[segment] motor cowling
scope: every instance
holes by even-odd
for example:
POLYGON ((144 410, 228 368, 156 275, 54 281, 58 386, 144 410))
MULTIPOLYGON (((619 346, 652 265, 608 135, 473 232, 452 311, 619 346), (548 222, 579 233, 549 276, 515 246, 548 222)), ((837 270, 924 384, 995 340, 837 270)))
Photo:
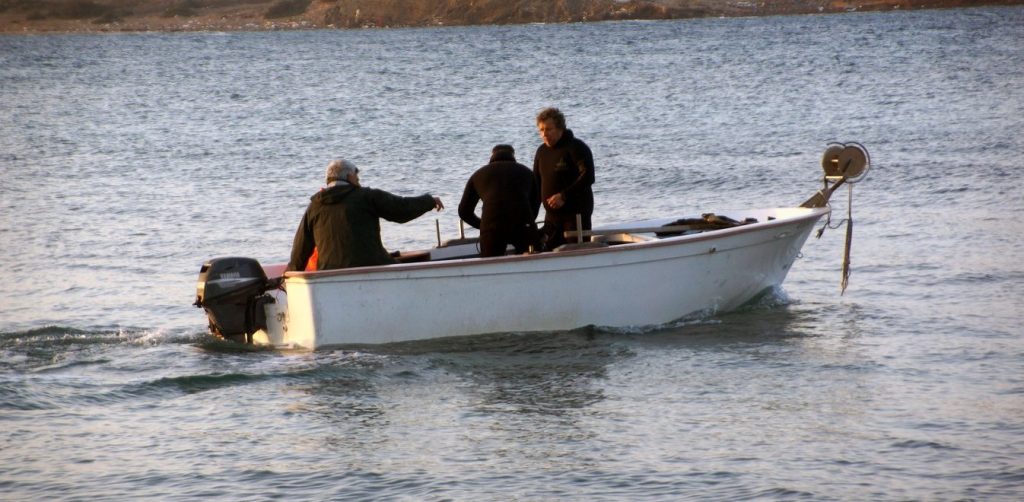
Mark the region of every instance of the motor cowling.
POLYGON ((243 343, 252 343, 252 335, 258 331, 267 327, 264 305, 273 301, 272 297, 264 293, 271 287, 263 268, 256 259, 241 257, 223 257, 210 260, 202 265, 197 282, 197 296, 194 305, 205 310, 207 315, 211 332, 216 336, 243 343))

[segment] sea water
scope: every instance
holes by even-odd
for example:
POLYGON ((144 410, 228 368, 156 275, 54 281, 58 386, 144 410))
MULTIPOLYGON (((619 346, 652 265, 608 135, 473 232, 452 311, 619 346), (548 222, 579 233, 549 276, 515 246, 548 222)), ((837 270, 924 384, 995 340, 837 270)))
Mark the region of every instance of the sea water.
MULTIPOLYGON (((1019 500, 1024 494, 1024 228, 1019 177, 1024 146, 1024 8, 1013 7, 756 18, 386 30, 23 36, 0 36, 0 498, 7 500, 176 499, 594 500, 599 499, 1019 500), (497 143, 510 143, 527 166, 539 141, 533 118, 543 106, 560 106, 575 134, 592 147, 597 167, 595 223, 799 204, 820 187, 820 158, 829 141, 862 143, 872 155, 865 179, 833 197, 832 226, 853 215, 852 273, 846 294, 839 294, 845 228, 832 228, 808 241, 784 285, 741 309, 657 327, 504 334, 362 349, 307 353, 242 350, 209 337, 203 312, 191 306, 200 264, 216 256, 251 256, 265 263, 286 261, 296 226, 330 159, 344 156, 360 166, 363 184, 402 195, 435 194, 449 207, 404 225, 384 224, 383 239, 390 250, 423 248, 459 234, 456 207, 466 180, 497 143)), ((498 289, 491 304, 467 307, 467 315, 485 316, 503 307, 498 289)), ((608 277, 608 290, 629 277, 608 277)))

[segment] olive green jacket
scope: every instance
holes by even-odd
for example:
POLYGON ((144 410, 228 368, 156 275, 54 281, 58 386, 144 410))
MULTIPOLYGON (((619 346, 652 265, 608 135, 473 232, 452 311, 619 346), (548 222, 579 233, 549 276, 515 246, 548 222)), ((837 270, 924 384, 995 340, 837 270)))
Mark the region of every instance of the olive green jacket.
POLYGON ((313 196, 295 234, 290 259, 287 270, 303 270, 315 247, 318 255, 317 270, 322 270, 396 263, 383 246, 380 236, 380 218, 399 223, 410 221, 434 208, 435 203, 432 196, 428 194, 416 197, 400 197, 381 190, 344 184, 340 184, 321 191, 313 196))

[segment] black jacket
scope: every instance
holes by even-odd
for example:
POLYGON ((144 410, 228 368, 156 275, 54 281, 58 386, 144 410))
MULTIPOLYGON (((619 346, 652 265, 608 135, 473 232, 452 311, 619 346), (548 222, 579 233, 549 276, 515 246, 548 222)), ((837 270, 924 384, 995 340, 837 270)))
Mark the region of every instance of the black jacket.
POLYGON ((467 182, 458 210, 460 218, 473 227, 483 231, 504 230, 523 227, 536 221, 540 206, 539 189, 529 168, 512 160, 499 157, 476 171, 467 182), (475 213, 475 206, 483 200, 482 218, 478 218, 475 213))
POLYGON ((578 213, 589 215, 593 213, 594 203, 592 186, 595 181, 595 168, 591 150, 583 141, 576 138, 570 129, 566 129, 560 139, 552 148, 542 143, 536 151, 533 168, 535 178, 540 187, 542 201, 548 214, 568 218, 578 213), (555 210, 547 206, 546 200, 556 193, 562 193, 566 204, 559 209, 555 210))
POLYGON ((321 191, 313 196, 295 234, 291 255, 287 270, 303 270, 315 246, 318 254, 317 270, 324 270, 396 263, 383 247, 380 236, 380 218, 399 223, 410 221, 434 208, 435 204, 432 196, 427 194, 417 197, 400 197, 381 190, 341 184, 321 191))

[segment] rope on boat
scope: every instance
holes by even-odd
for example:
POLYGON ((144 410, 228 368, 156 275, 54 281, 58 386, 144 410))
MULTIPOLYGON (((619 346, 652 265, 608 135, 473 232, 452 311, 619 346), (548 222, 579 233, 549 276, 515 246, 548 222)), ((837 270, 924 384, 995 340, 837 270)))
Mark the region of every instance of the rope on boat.
POLYGON ((846 234, 842 267, 841 290, 841 296, 844 294, 848 284, 851 271, 850 266, 850 251, 852 242, 853 228, 852 206, 853 192, 853 184, 848 184, 848 211, 846 225, 846 234))
POLYGON ((851 273, 851 253, 853 230, 852 206, 853 202, 853 184, 863 179, 870 165, 870 157, 865 148, 858 143, 832 143, 826 151, 823 161, 823 165, 826 175, 824 180, 825 188, 805 203, 803 207, 820 207, 825 205, 832 206, 827 202, 831 194, 841 183, 848 182, 848 205, 846 218, 833 225, 830 212, 824 224, 816 233, 816 238, 820 238, 826 229, 836 229, 846 224, 846 233, 842 265, 841 288, 841 295, 845 293, 851 273), (835 181, 834 185, 829 186, 830 179, 835 181))
POLYGON ((853 185, 850 183, 848 190, 848 205, 846 218, 833 223, 831 219, 831 212, 829 213, 825 222, 820 229, 816 232, 815 237, 819 240, 826 229, 838 229, 845 225, 846 226, 844 250, 843 256, 841 278, 841 295, 844 294, 849 282, 849 278, 851 274, 851 252, 853 232, 852 200, 853 198, 853 185))

